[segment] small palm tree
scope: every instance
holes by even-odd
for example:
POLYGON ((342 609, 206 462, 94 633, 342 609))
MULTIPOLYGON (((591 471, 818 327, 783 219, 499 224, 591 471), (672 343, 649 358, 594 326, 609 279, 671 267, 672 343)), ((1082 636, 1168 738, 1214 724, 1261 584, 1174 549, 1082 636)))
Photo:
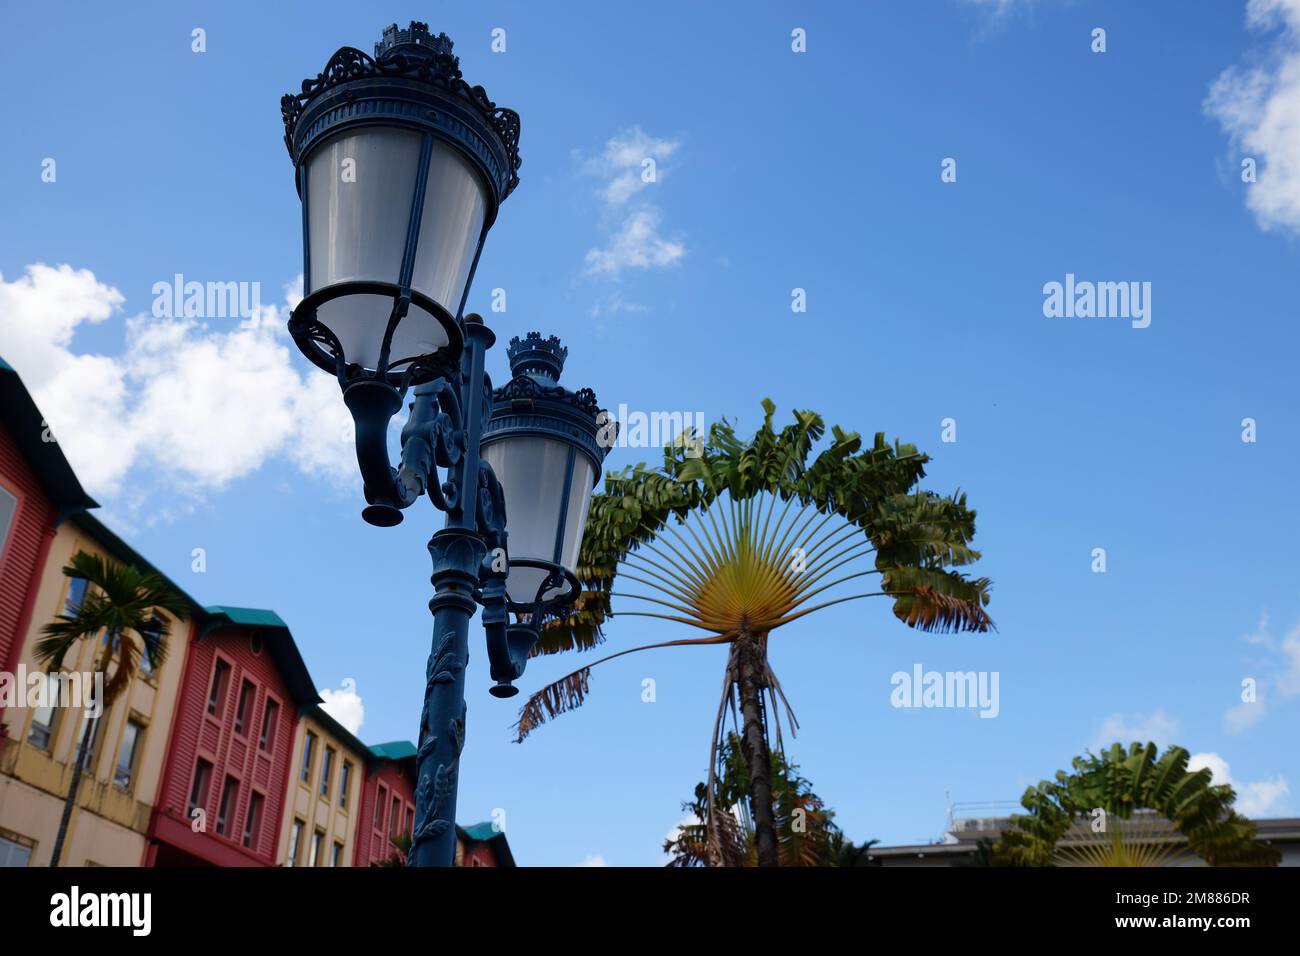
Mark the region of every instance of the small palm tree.
POLYGON ((879 862, 870 859, 870 850, 880 842, 876 838, 857 845, 846 838, 838 828, 830 837, 831 865, 839 867, 863 867, 880 866, 879 862))
POLYGON ((988 631, 993 625, 986 611, 990 581, 969 578, 953 568, 973 563, 980 555, 971 545, 975 515, 960 492, 947 497, 915 488, 929 459, 912 445, 887 444, 881 432, 868 447, 858 434, 832 427, 829 446, 812 455, 826 428, 817 413, 796 410, 793 423, 777 431, 773 426, 774 405, 765 399, 763 424, 747 442, 739 439, 729 422, 714 423, 706 437, 689 434, 666 447, 661 468, 639 465, 607 476, 605 492, 592 498, 577 570, 584 589, 570 614, 548 624, 533 654, 586 650, 603 641, 602 626, 612 615, 611 598, 642 602, 618 615, 651 617, 702 630, 708 635, 627 649, 592 662, 532 694, 519 713, 516 740, 521 740, 545 721, 582 704, 588 692, 591 667, 616 657, 663 646, 728 645, 729 655, 711 743, 706 821, 714 845, 724 838, 714 831, 713 795, 728 701, 750 778, 748 791, 760 866, 778 866, 779 856, 772 787, 769 730, 776 729, 776 748, 782 747, 778 704, 784 704, 792 734, 797 726, 768 658, 769 639, 774 631, 826 607, 877 595, 891 599, 895 615, 907 625, 926 631, 988 631), (841 584, 878 575, 879 585, 856 594, 827 594, 841 584), (614 590, 618 577, 640 586, 641 594, 614 590), (776 718, 769 728, 765 695, 776 718))
POLYGON ((413 842, 409 831, 389 838, 389 843, 393 850, 387 858, 381 861, 371 862, 370 867, 398 868, 407 866, 410 852, 413 842))
POLYGON ((1231 808, 1237 796, 1230 785, 1214 785, 1210 768, 1188 771, 1189 752, 1173 745, 1157 760, 1155 743, 1133 743, 1127 751, 1117 742, 1099 755, 1087 754, 1073 759, 1074 772, 1057 771, 1054 782, 1044 781, 1026 791, 1020 802, 1030 813, 1012 817, 1016 829, 1005 831, 991 850, 993 865, 1139 867, 1185 865, 1194 855, 1212 866, 1277 866, 1281 858, 1277 849, 1255 842, 1256 825, 1231 808))
MULTIPOLYGON (((740 737, 732 732, 722 744, 722 770, 716 781, 715 811, 718 821, 714 829, 720 836, 711 846, 705 817, 708 812, 708 789, 705 783, 696 784, 694 801, 683 803, 681 808, 692 815, 664 845, 664 851, 672 856, 669 867, 692 867, 716 865, 753 866, 757 863, 756 837, 749 809, 749 774, 746 767, 740 737)), ((848 842, 833 821, 834 815, 812 789, 812 784, 798 773, 798 767, 787 763, 782 753, 771 754, 771 775, 780 865, 785 866, 814 866, 865 865, 855 862, 871 843, 859 848, 848 842)))
MULTIPOLYGON (((142 572, 134 567, 79 551, 62 570, 67 577, 85 579, 87 590, 75 614, 60 614, 57 620, 44 627, 34 655, 49 673, 61 672, 66 655, 83 640, 101 640, 102 646, 96 652, 93 672, 104 674, 103 700, 94 702, 103 714, 131 684, 143 654, 155 670, 165 662, 169 623, 160 611, 179 617, 186 613, 186 601, 158 572, 142 572)), ((84 729, 73 770, 72 778, 52 852, 51 867, 59 863, 88 752, 97 730, 94 722, 84 729)), ((86 718, 97 723, 100 717, 86 718)))

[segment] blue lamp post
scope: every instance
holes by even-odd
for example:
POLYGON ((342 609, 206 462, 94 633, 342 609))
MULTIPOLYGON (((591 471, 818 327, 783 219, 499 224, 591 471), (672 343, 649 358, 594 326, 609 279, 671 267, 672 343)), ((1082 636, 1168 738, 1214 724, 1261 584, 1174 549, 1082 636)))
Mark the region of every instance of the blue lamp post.
POLYGON ((554 338, 532 333, 508 346, 513 379, 495 392, 485 371, 485 354, 496 338, 477 315, 461 315, 482 248, 501 203, 517 185, 519 117, 464 81, 449 38, 413 21, 407 29, 387 27, 373 57, 346 46, 333 55, 322 73, 282 99, 285 135, 303 208, 304 296, 287 325, 306 358, 336 376, 355 425, 355 445, 367 503, 362 518, 382 528, 397 525, 405 509, 426 493, 447 519, 431 540, 434 629, 418 738, 415 828, 409 861, 412 866, 450 866, 454 858, 457 773, 465 732, 465 674, 470 620, 481 605, 494 696, 511 697, 546 616, 563 612, 579 594, 575 568, 587 507, 609 443, 598 442, 600 414, 592 390, 569 391, 557 383, 568 351, 554 338), (410 392, 412 399, 401 435, 400 465, 390 464, 387 428, 410 392), (508 544, 506 513, 513 515, 508 544))

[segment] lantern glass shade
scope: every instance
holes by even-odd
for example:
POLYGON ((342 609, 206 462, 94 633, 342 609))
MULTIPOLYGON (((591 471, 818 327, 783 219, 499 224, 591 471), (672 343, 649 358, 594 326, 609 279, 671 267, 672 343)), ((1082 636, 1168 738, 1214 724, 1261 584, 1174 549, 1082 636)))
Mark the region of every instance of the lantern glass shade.
MULTIPOLYGON (((314 292, 344 282, 399 283, 424 137, 415 131, 371 125, 334 135, 313 150, 306 161, 308 261, 307 292, 314 292)), ((480 180, 466 160, 452 148, 434 137, 412 273, 412 291, 428 296, 452 317, 457 316, 482 233, 488 203, 480 180)), ((375 370, 394 302, 393 295, 361 292, 330 299, 317 306, 316 318, 337 337, 347 362, 375 370)), ((446 331, 434 313, 413 301, 394 332, 390 351, 390 367, 399 368, 412 359, 432 354, 449 343, 446 331)))
MULTIPOLYGON (((594 462, 567 442, 541 436, 508 436, 484 445, 483 456, 501 482, 507 510, 509 554, 512 562, 507 581, 507 597, 517 604, 532 604, 548 573, 542 569, 517 566, 512 561, 522 558, 554 563, 575 572, 596 473, 594 462)), ((564 591, 564 586, 549 588, 543 599, 551 599, 564 591)))

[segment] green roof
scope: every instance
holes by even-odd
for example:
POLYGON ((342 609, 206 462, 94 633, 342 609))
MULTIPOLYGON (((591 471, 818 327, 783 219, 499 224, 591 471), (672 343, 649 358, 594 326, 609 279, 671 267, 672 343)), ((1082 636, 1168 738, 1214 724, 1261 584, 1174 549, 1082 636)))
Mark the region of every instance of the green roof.
POLYGON ((496 829, 493 823, 489 821, 466 826, 457 825, 456 829, 459 836, 469 842, 490 844, 499 866, 506 867, 515 867, 516 863, 503 831, 496 829))
POLYGON ((461 828, 468 838, 476 842, 485 842, 499 835, 501 831, 497 830, 491 821, 487 821, 467 826, 461 828))
POLYGON ((408 741, 392 741, 371 746, 369 750, 377 761, 391 761, 397 763, 401 769, 410 779, 414 783, 417 778, 418 770, 416 756, 418 752, 416 746, 408 741))
POLYGON ((275 611, 267 609, 247 608, 216 605, 212 605, 204 608, 208 615, 225 619, 231 624, 254 627, 288 629, 287 625, 275 611))
POLYGON ((416 746, 408 741, 394 741, 370 746, 370 751, 378 758, 391 760, 399 760, 416 757, 417 751, 416 746))

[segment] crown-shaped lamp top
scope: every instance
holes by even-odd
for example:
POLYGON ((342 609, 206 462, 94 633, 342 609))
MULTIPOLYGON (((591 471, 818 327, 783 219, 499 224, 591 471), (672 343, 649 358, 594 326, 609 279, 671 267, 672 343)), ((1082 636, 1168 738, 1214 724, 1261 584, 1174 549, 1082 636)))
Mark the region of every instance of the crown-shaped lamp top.
POLYGON ((375 44, 375 58, 379 59, 397 54, 420 57, 447 56, 458 63, 458 59, 452 56, 453 41, 444 33, 430 35, 427 23, 411 21, 407 28, 401 29, 394 23, 384 28, 381 40, 375 44))
POLYGON ((529 332, 523 340, 518 337, 512 338, 507 348, 507 352, 512 373, 516 377, 529 374, 541 377, 556 383, 560 377, 568 351, 556 336, 542 337, 539 332, 529 332))

